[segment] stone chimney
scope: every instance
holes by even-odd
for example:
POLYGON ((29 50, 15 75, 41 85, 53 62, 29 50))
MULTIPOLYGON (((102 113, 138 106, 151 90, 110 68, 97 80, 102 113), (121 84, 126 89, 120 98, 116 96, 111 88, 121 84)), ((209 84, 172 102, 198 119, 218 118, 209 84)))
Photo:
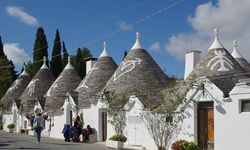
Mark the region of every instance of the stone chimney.
POLYGON ((185 54, 185 70, 184 79, 186 79, 192 71, 196 65, 199 61, 200 60, 200 56, 201 52, 200 51, 192 50, 188 52, 185 54))
POLYGON ((90 57, 85 59, 86 65, 86 74, 89 72, 94 65, 97 59, 98 58, 94 58, 90 57))

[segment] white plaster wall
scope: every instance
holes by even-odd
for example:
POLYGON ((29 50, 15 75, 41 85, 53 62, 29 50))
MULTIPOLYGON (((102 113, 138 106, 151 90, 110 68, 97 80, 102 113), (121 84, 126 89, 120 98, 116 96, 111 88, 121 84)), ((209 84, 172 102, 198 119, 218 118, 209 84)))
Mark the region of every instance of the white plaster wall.
POLYGON ((8 128, 7 127, 8 124, 13 123, 13 115, 11 114, 3 114, 3 130, 7 131, 8 128))
MULTIPOLYGON (((150 136, 148 131, 144 123, 140 124, 142 125, 137 126, 137 128, 140 127, 142 132, 141 134, 141 138, 142 139, 138 138, 142 141, 136 142, 139 143, 141 142, 143 144, 139 147, 146 149, 147 150, 157 150, 157 148, 152 137, 150 136)), ((133 106, 131 107, 129 107, 125 106, 125 109, 127 109, 126 117, 128 118, 129 115, 138 116, 136 115, 141 116, 142 110, 143 110, 143 106, 137 97, 130 96, 129 103, 133 103, 134 101, 134 104, 129 106, 133 106)), ((134 130, 133 127, 134 126, 128 126, 128 120, 127 121, 127 125, 124 130, 124 134, 127 138, 127 142, 125 143, 125 147, 132 147, 135 145, 131 145, 131 143, 132 143, 129 135, 129 131, 134 130)), ((108 121, 107 134, 107 139, 108 139, 115 134, 115 132, 111 124, 108 121)), ((136 147, 138 148, 138 145, 135 146, 136 147)))
MULTIPOLYGON (((222 100, 223 96, 223 94, 215 85, 210 82, 204 81, 205 84, 205 88, 204 92, 201 90, 196 94, 187 106, 185 110, 185 114, 186 118, 183 120, 183 124, 180 132, 176 139, 173 140, 173 142, 177 140, 182 139, 189 141, 194 141, 196 144, 198 140, 197 129, 197 105, 193 102, 192 101, 198 102, 213 101, 214 103, 214 141, 215 145, 214 146, 215 150, 224 150, 219 147, 219 141, 222 135, 224 137, 221 132, 221 117, 219 117, 223 111, 224 103, 222 100)), ((188 92, 186 98, 189 99, 194 91, 194 89, 193 89, 188 92)))
POLYGON ((83 113, 84 123, 84 129, 85 127, 86 129, 87 125, 91 125, 89 126, 94 129, 94 132, 96 136, 96 141, 102 141, 102 112, 103 112, 107 111, 105 110, 106 106, 102 103, 99 100, 97 104, 98 105, 93 105, 92 103, 90 108, 81 109, 80 112, 83 113))
POLYGON ((224 110, 224 113, 219 113, 221 112, 216 111, 216 117, 217 115, 216 122, 217 127, 216 134, 217 132, 215 147, 216 145, 216 150, 224 150, 224 149, 228 150, 245 149, 249 149, 250 147, 249 137, 250 129, 250 112, 240 112, 240 100, 249 99, 250 97, 250 87, 246 85, 240 85, 242 86, 237 86, 230 92, 230 96, 231 100, 225 100, 222 106, 224 110))
POLYGON ((50 122, 48 121, 46 121, 46 125, 44 126, 46 126, 43 132, 44 132, 45 135, 46 131, 48 131, 49 133, 48 133, 50 137, 62 139, 64 139, 62 132, 62 131, 64 127, 65 121, 66 123, 66 119, 65 115, 61 115, 63 116, 55 116, 51 118, 52 120, 51 131, 49 132, 49 130, 50 122))

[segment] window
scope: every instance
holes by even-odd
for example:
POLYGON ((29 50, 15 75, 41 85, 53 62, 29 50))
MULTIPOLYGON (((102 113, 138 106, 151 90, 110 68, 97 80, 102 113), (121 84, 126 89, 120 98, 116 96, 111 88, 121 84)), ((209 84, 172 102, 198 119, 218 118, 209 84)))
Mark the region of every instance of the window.
POLYGON ((242 100, 241 103, 241 112, 250 112, 250 100, 242 100))

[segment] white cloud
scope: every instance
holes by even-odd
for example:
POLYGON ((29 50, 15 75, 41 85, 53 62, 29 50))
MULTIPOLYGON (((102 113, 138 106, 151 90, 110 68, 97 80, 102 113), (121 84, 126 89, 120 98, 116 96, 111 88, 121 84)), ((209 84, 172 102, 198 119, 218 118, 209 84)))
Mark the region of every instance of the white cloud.
POLYGON ((160 42, 156 42, 152 44, 151 44, 149 48, 149 51, 152 51, 159 52, 161 47, 160 46, 160 42))
POLYGON ((250 1, 248 0, 234 1, 236 0, 218 0, 217 4, 214 5, 210 2, 197 6, 196 10, 194 15, 188 17, 188 21, 191 25, 194 32, 188 33, 179 33, 170 37, 168 42, 166 45, 166 51, 173 55, 178 59, 183 60, 185 52, 192 49, 197 50, 204 51, 209 48, 213 41, 213 31, 217 26, 220 30, 220 40, 226 49, 231 52, 233 48, 233 41, 237 40, 239 44, 239 52, 249 60, 250 60, 250 53, 249 49, 250 45, 250 26, 249 28, 250 20, 250 11, 249 7, 250 5, 250 1))
POLYGON ((118 24, 120 29, 124 31, 129 31, 133 30, 133 26, 129 24, 128 24, 125 22, 121 22, 118 24))
POLYGON ((7 56, 9 60, 10 59, 12 60, 14 64, 18 65, 22 65, 25 62, 29 61, 30 59, 28 55, 24 50, 24 49, 19 47, 19 43, 4 43, 4 52, 7 56))
POLYGON ((6 12, 11 16, 19 18, 21 21, 28 25, 34 26, 38 25, 38 20, 33 16, 22 10, 22 8, 14 6, 10 6, 6 7, 6 12))

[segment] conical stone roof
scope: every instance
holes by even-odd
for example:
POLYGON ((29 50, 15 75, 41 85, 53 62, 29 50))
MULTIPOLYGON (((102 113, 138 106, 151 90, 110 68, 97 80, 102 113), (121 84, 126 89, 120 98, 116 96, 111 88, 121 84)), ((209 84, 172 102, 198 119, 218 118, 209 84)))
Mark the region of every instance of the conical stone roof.
POLYGON ((245 69, 247 70, 245 71, 250 71, 250 65, 247 60, 242 57, 238 51, 237 46, 238 46, 237 41, 234 41, 234 48, 232 54, 232 55, 240 65, 242 67, 245 69))
POLYGON ((150 55, 145 49, 143 49, 139 41, 139 35, 137 32, 136 41, 132 49, 127 55, 117 69, 104 88, 107 92, 114 92, 119 95, 125 96, 127 100, 130 96, 134 95, 138 97, 146 109, 147 108, 152 109, 158 106, 162 101, 163 97, 160 91, 167 86, 168 80, 169 79, 150 55))
POLYGON ((232 75, 243 73, 245 71, 239 64, 225 48, 223 47, 218 38, 218 31, 216 28, 215 33, 215 37, 214 41, 212 45, 207 52, 195 67, 193 71, 190 75, 191 76, 195 74, 196 76, 201 77, 205 76, 206 77, 210 78, 210 79, 217 87, 219 87, 226 97, 228 94, 235 85, 239 77, 232 77, 232 75))
POLYGON ((104 47, 103 51, 97 60, 93 67, 88 73, 82 81, 76 90, 78 93, 78 103, 80 108, 85 108, 90 106, 90 104, 92 104, 96 105, 98 100, 97 97, 97 96, 99 93, 104 87, 108 81, 114 73, 117 68, 117 64, 115 62, 112 58, 112 57, 108 55, 106 48, 106 43, 104 43, 104 47))
POLYGON ((50 70, 46 65, 46 58, 44 58, 44 64, 36 74, 24 91, 21 97, 22 113, 28 113, 33 112, 33 109, 38 100, 43 108, 44 106, 45 100, 43 96, 44 96, 47 91, 55 80, 55 78, 50 70))
POLYGON ((2 98, 0 102, 1 107, 5 108, 4 109, 4 112, 11 112, 11 107, 14 101, 16 103, 19 108, 20 104, 20 98, 25 89, 28 85, 31 80, 30 76, 26 73, 25 68, 24 70, 18 77, 7 91, 3 97, 2 98))
MULTIPOLYGON (((46 98, 45 104, 44 111, 51 113, 53 113, 53 115, 60 115, 63 111, 59 109, 64 105, 65 100, 68 96, 67 93, 69 93, 74 99, 75 101, 77 98, 77 93, 75 92, 74 91, 81 81, 81 79, 73 67, 70 62, 70 57, 68 57, 68 63, 58 77, 50 87, 44 97, 46 98)), ((74 102, 77 103, 77 101, 74 102)))

